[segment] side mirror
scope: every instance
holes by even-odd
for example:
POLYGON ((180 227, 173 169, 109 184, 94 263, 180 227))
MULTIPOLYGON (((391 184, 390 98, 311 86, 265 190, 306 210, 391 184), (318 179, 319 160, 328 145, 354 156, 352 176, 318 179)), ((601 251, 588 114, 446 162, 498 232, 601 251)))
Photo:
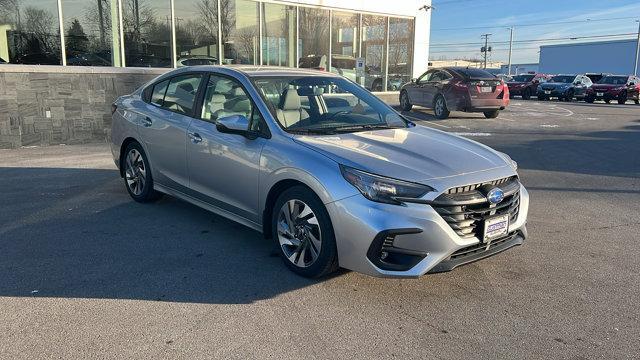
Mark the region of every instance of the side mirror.
POLYGON ((539 84, 540 82, 540 80, 539 79, 535 79, 534 81, 533 79, 533 84, 539 84))
POLYGON ((257 134, 254 132, 249 130, 249 120, 243 115, 229 115, 221 118, 217 120, 216 125, 217 130, 224 133, 236 134, 244 136, 250 139, 254 139, 257 138, 257 134))
POLYGON ((412 78, 411 81, 411 83, 417 83, 417 78, 412 78))

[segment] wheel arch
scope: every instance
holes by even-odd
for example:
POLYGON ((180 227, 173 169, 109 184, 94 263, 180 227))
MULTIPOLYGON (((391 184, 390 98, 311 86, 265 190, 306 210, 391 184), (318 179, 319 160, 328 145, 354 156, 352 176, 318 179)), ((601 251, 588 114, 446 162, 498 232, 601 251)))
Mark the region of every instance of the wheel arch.
POLYGON ((119 155, 118 164, 119 172, 121 177, 124 177, 124 168, 123 164, 124 158, 126 154, 125 153, 126 148, 132 143, 136 143, 140 144, 140 146, 144 148, 140 142, 136 139, 133 137, 128 137, 123 140, 119 150, 119 155))

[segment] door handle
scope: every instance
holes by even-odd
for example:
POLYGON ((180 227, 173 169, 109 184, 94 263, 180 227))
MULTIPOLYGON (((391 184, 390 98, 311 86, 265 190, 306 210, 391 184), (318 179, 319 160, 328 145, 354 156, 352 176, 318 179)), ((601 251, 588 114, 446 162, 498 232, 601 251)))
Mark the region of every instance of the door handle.
POLYGON ((202 138, 198 133, 190 132, 188 132, 188 135, 192 142, 194 143, 198 143, 202 142, 203 139, 202 138))
POLYGON ((152 121, 150 117, 145 117, 142 122, 143 122, 143 126, 146 127, 151 127, 152 125, 152 121))

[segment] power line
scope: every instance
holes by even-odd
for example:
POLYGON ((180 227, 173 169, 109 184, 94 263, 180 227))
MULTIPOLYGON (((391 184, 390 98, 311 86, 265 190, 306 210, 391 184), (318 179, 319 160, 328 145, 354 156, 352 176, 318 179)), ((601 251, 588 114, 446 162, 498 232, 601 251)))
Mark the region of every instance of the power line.
MULTIPOLYGON (((514 43, 532 43, 550 41, 580 40, 587 39, 595 39, 609 37, 616 37, 636 35, 637 31, 632 33, 605 34, 598 35, 582 36, 577 36, 557 38, 528 39, 524 40, 518 40, 512 42, 514 43)), ((440 47, 459 46, 472 45, 476 46, 479 44, 476 42, 464 42, 459 43, 447 43, 431 44, 430 47, 440 47)), ((510 41, 494 41, 493 44, 508 44, 510 41)))
POLYGON ((519 24, 503 25, 481 26, 467 27, 445 28, 432 28, 431 31, 448 31, 469 30, 486 29, 505 28, 510 26, 521 27, 527 27, 546 26, 551 25, 572 24, 579 23, 598 22, 619 20, 630 19, 636 19, 638 16, 632 16, 628 17, 617 17, 613 18, 591 19, 579 20, 571 21, 567 21, 536 23, 529 23, 519 24))

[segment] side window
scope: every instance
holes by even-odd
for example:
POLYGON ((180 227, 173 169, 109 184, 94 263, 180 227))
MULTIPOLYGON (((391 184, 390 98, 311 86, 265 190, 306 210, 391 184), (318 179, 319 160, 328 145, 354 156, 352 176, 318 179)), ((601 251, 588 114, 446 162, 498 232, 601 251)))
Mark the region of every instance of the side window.
POLYGON ((443 80, 443 72, 441 71, 435 71, 430 77, 428 81, 431 82, 435 82, 443 80))
POLYGON ((430 81, 429 79, 434 72, 435 71, 431 70, 429 71, 428 71, 423 74, 418 78, 417 83, 424 82, 426 82, 430 81))
POLYGON ((178 76, 172 78, 167 88, 162 107, 175 112, 187 115, 191 115, 195 104, 196 94, 202 78, 202 74, 189 74, 178 76))
POLYGON ((161 82, 154 85, 152 93, 150 102, 158 106, 162 106, 167 87, 169 83, 169 79, 161 82))
POLYGON ((248 95, 242 87, 236 80, 216 75, 211 75, 206 87, 201 116, 202 120, 215 121, 220 118, 233 115, 242 115, 250 119, 253 113, 253 104, 248 95))

